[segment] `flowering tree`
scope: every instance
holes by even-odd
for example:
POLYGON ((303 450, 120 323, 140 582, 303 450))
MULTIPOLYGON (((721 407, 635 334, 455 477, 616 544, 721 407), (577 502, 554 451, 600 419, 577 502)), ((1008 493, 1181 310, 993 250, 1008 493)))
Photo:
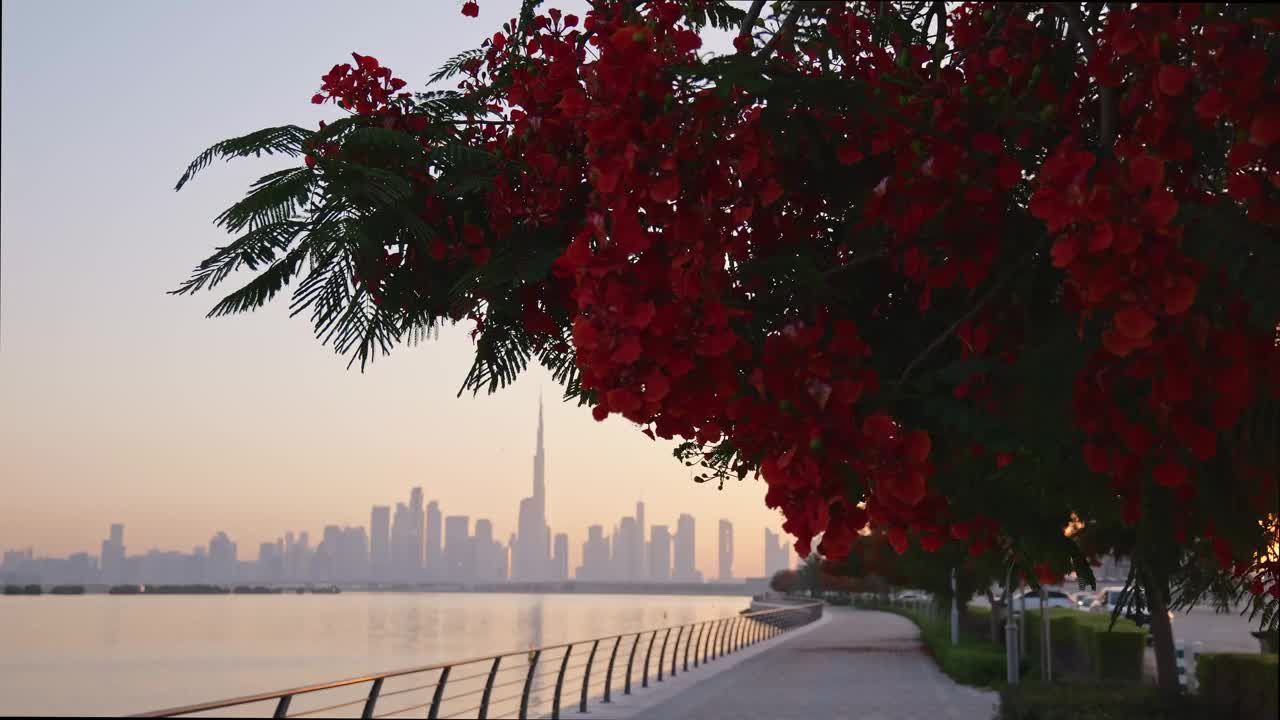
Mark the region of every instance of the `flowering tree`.
POLYGON ((472 321, 476 360, 462 391, 497 390, 537 358, 598 419, 621 414, 651 437, 679 438, 678 458, 704 468, 700 481, 762 476, 800 551, 840 559, 870 523, 899 551, 956 543, 976 556, 992 550, 1040 563, 1047 573, 1088 572, 1086 553, 1061 531, 1069 522, 1127 531, 1087 552, 1130 551, 1149 591, 1167 592, 1179 549, 1201 542, 1274 613, 1280 574, 1274 553, 1280 414, 1280 291, 1280 143, 1276 20, 1267 6, 1103 3, 848 3, 597 0, 583 19, 529 1, 479 48, 453 58, 430 80, 455 86, 417 93, 370 55, 331 68, 312 103, 335 103, 346 114, 316 130, 286 125, 218 143, 193 162, 178 187, 215 159, 270 153, 302 158, 303 165, 266 176, 217 220, 238 238, 200 264, 179 294, 214 287, 243 267, 257 274, 215 306, 211 316, 252 310, 295 281, 293 312, 310 314, 319 338, 362 364, 447 322, 472 321), (702 53, 703 36, 716 29, 736 34, 730 55, 702 53))

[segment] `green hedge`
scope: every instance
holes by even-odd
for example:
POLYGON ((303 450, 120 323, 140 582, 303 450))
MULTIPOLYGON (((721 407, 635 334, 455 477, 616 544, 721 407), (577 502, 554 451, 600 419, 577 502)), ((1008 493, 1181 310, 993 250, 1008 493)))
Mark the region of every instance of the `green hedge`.
POLYGON ((1161 694, 1156 688, 1128 685, 1102 684, 1075 685, 1043 684, 1028 683, 1013 687, 1007 687, 1001 690, 1000 720, 1189 720, 1215 716, 1206 714, 1194 699, 1181 696, 1170 697, 1161 694))
POLYGON ((1244 720, 1264 719, 1273 720, 1280 716, 1280 703, 1277 698, 1280 684, 1280 667, 1276 654, 1206 653, 1197 656, 1196 671, 1200 695, 1206 704, 1213 709, 1215 717, 1244 720))
MULTIPOLYGON (((1143 676, 1143 661, 1147 632, 1128 619, 1119 619, 1111 629, 1109 614, 1093 613, 1063 608, 1049 609, 1051 646, 1055 676, 1077 676, 1101 681, 1140 682, 1143 676)), ((1028 654, 1033 661, 1040 662, 1041 620, 1039 611, 1028 611, 1026 625, 1028 654)))

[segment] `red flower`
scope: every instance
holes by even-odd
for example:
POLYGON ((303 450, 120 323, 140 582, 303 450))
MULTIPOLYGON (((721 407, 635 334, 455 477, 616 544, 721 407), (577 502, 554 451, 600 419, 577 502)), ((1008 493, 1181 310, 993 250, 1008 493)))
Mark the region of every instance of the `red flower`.
POLYGON ((1215 120, 1226 112, 1228 105, 1227 96, 1219 90, 1214 89, 1207 92, 1195 106, 1195 111, 1199 117, 1205 120, 1215 120))
POLYGON ((479 5, 473 0, 469 0, 464 3, 461 9, 461 13, 465 16, 472 17, 477 17, 479 13, 479 5))
POLYGON ((1174 461, 1166 461, 1155 468, 1152 472, 1152 478, 1160 485, 1165 487, 1174 488, 1182 486, 1187 483, 1189 474, 1186 467, 1174 461))
POLYGON ((1116 328, 1130 338, 1137 340, 1142 340, 1149 336, 1157 324, 1148 312, 1138 306, 1132 305, 1116 313, 1114 317, 1116 328))
POLYGON ((1250 140, 1253 144, 1263 147, 1268 147, 1280 139, 1280 106, 1271 106, 1255 114, 1250 125, 1250 140))
POLYGON ((1186 67, 1165 64, 1161 66, 1157 78, 1157 84, 1162 93, 1172 96, 1179 96, 1183 94, 1186 84, 1192 75, 1186 67))
POLYGON ((1227 193, 1233 198, 1240 201, 1252 200, 1261 194, 1262 187, 1258 180, 1253 175, 1242 173, 1236 173, 1228 177, 1226 185, 1227 193))
POLYGON ((1164 176, 1164 162, 1159 158, 1149 155, 1143 155, 1131 159, 1128 164, 1130 178, 1137 186, 1145 188, 1154 188, 1162 184, 1164 176))
POLYGON ((890 528, 887 532, 887 537, 890 544, 898 554, 904 553, 908 547, 908 538, 905 529, 896 526, 890 528))

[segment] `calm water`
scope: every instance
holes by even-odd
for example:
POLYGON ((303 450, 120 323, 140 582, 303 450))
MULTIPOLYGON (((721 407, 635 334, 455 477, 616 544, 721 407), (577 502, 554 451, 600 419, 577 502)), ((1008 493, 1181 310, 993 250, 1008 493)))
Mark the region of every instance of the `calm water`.
MULTIPOLYGON (((0 714, 123 714, 248 694, 396 669, 732 615, 748 605, 747 598, 678 596, 371 593, 348 592, 337 595, 109 596, 0 597, 0 714)), ((455 670, 445 695, 464 694, 445 708, 458 713, 478 703, 478 681, 468 676, 487 671, 488 665, 455 670)), ((505 661, 494 701, 518 693, 528 659, 505 661)), ((292 712, 362 696, 365 688, 329 692, 310 701, 294 700, 292 712)), ((381 701, 379 713, 430 701, 430 688, 381 701)), ((385 692, 434 682, 434 674, 383 687, 385 692)), ((603 649, 593 666, 593 685, 600 686, 607 655, 603 649)), ((589 645, 571 654, 570 665, 580 677, 589 645)), ((537 675, 558 670, 559 656, 540 660, 537 675)), ((549 692, 534 693, 534 703, 549 707, 549 692)), ((518 700, 494 709, 505 716, 514 712, 518 700)), ((621 666, 615 672, 615 687, 620 687, 621 666)), ((564 690, 576 697, 580 685, 564 690)), ((424 717, 425 710, 415 709, 409 714, 424 717)))

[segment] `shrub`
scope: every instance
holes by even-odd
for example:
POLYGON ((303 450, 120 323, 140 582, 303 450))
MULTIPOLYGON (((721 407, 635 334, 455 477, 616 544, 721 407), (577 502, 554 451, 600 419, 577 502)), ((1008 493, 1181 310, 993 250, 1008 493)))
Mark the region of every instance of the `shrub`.
MULTIPOLYGON (((1105 681, 1138 682, 1142 679, 1146 632, 1131 621, 1122 618, 1111 628, 1109 615, 1084 612, 1072 609, 1050 609, 1050 632, 1055 676, 1078 675, 1105 681)), ((1040 650, 1040 611, 1027 611, 1028 653, 1031 660, 1038 662, 1040 650)))
POLYGON ((1280 704, 1277 687, 1280 682, 1280 667, 1276 654, 1206 653, 1198 656, 1196 669, 1200 696, 1217 717, 1245 720, 1260 718, 1272 720, 1280 715, 1280 704))
POLYGON ((1063 685, 1030 683, 1002 689, 999 720, 1190 720, 1205 717, 1202 709, 1193 698, 1162 695, 1156 688, 1115 684, 1063 685))

